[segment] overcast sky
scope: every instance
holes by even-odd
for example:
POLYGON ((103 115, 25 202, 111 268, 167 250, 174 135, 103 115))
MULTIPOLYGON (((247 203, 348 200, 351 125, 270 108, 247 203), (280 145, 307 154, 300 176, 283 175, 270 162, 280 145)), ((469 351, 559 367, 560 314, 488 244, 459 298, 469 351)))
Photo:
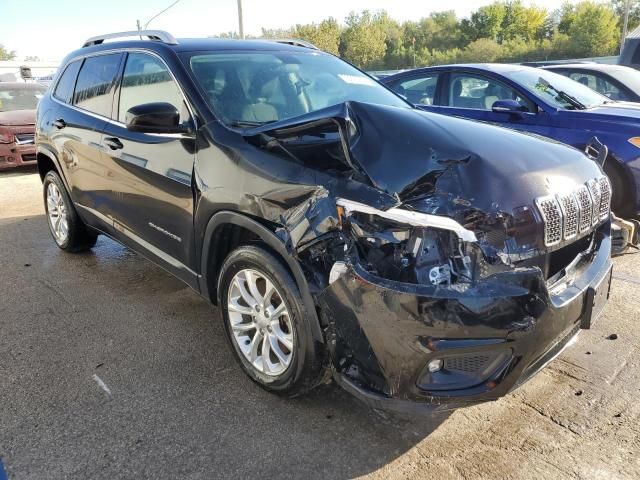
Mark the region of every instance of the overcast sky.
MULTIPOLYGON (((136 19, 140 19, 143 25, 154 15, 170 4, 173 0, 40 0, 0 0, 0 43, 10 50, 16 50, 20 61, 26 56, 37 56, 44 60, 59 60, 68 52, 80 46, 86 38, 103 33, 136 29, 136 19)), ((479 6, 492 3, 492 0, 449 0, 445 2, 432 0, 322 0, 313 2, 300 0, 243 0, 245 34, 259 34, 262 28, 284 28, 299 23, 318 22, 332 15, 341 23, 350 11, 385 9, 394 18, 400 21, 419 19, 434 11, 454 9, 459 17, 464 17, 479 6)), ((148 28, 169 30, 176 37, 199 37, 237 30, 237 0, 181 0, 178 4, 152 22, 148 28)), ((524 0, 525 4, 535 4, 551 10, 559 7, 561 0, 524 0)))

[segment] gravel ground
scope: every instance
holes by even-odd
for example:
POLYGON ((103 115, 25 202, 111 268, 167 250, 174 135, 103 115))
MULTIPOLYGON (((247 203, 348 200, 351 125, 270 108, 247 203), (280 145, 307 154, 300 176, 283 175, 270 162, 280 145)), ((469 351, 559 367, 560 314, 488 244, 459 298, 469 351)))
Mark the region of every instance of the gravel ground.
POLYGON ((402 419, 373 412, 335 386, 325 386, 300 399, 284 400, 266 393, 250 382, 233 360, 215 308, 159 268, 111 240, 101 236, 93 252, 71 256, 55 248, 44 219, 40 180, 34 169, 0 173, 0 460, 11 479, 97 478, 353 478, 539 478, 640 478, 640 329, 640 254, 616 258, 611 301, 594 329, 582 332, 577 342, 530 382, 502 400, 432 418, 402 419))

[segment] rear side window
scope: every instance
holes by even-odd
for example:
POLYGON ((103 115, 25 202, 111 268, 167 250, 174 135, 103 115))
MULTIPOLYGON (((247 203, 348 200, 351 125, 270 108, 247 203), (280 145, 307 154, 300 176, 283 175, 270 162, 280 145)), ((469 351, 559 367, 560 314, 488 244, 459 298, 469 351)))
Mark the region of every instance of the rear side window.
POLYGON ((127 59, 122 81, 118 112, 118 120, 124 124, 126 114, 129 109, 138 105, 157 102, 165 102, 174 106, 181 113, 181 121, 185 121, 188 117, 188 111, 179 88, 165 65, 158 59, 150 55, 139 53, 130 53, 127 59))
POLYGON ((419 77, 414 77, 398 84, 392 89, 414 104, 427 105, 433 105, 438 78, 438 74, 431 73, 427 75, 419 77))
POLYGON ((79 73, 74 96, 74 104, 78 107, 106 117, 111 117, 114 84, 116 76, 120 65, 121 54, 113 54, 86 58, 79 73))
POLYGON ((69 64, 63 72, 54 92, 54 97, 66 103, 71 103, 76 79, 82 61, 77 60, 69 64))

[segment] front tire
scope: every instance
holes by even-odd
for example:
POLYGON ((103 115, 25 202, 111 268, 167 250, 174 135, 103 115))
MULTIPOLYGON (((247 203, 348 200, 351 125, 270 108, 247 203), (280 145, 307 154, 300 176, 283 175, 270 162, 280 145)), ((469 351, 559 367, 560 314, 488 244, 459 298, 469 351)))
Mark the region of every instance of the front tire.
POLYGON ((289 396, 296 396, 309 390, 319 383, 323 372, 322 346, 313 339, 309 317, 294 279, 278 258, 265 249, 255 246, 244 246, 235 250, 227 257, 220 271, 218 290, 225 329, 236 358, 247 375, 260 386, 269 391, 289 396))
POLYGON ((50 231, 57 246, 63 250, 74 253, 85 251, 93 247, 97 240, 97 234, 84 225, 77 213, 62 180, 55 171, 48 171, 43 180, 43 191, 46 215, 50 231))

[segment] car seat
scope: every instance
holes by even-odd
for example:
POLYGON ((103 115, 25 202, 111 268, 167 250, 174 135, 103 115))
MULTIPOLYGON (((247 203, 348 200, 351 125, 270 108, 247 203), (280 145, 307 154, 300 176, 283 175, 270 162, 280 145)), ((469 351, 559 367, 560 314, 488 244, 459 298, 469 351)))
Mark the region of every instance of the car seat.
POLYGON ((269 101, 273 95, 279 83, 279 78, 272 70, 263 70, 255 75, 249 90, 250 103, 243 108, 242 115, 242 120, 261 123, 275 121, 279 119, 278 110, 269 101))
POLYGON ((484 105, 487 110, 491 110, 495 102, 502 99, 506 99, 506 96, 503 88, 495 84, 489 84, 485 92, 484 101, 484 105))

